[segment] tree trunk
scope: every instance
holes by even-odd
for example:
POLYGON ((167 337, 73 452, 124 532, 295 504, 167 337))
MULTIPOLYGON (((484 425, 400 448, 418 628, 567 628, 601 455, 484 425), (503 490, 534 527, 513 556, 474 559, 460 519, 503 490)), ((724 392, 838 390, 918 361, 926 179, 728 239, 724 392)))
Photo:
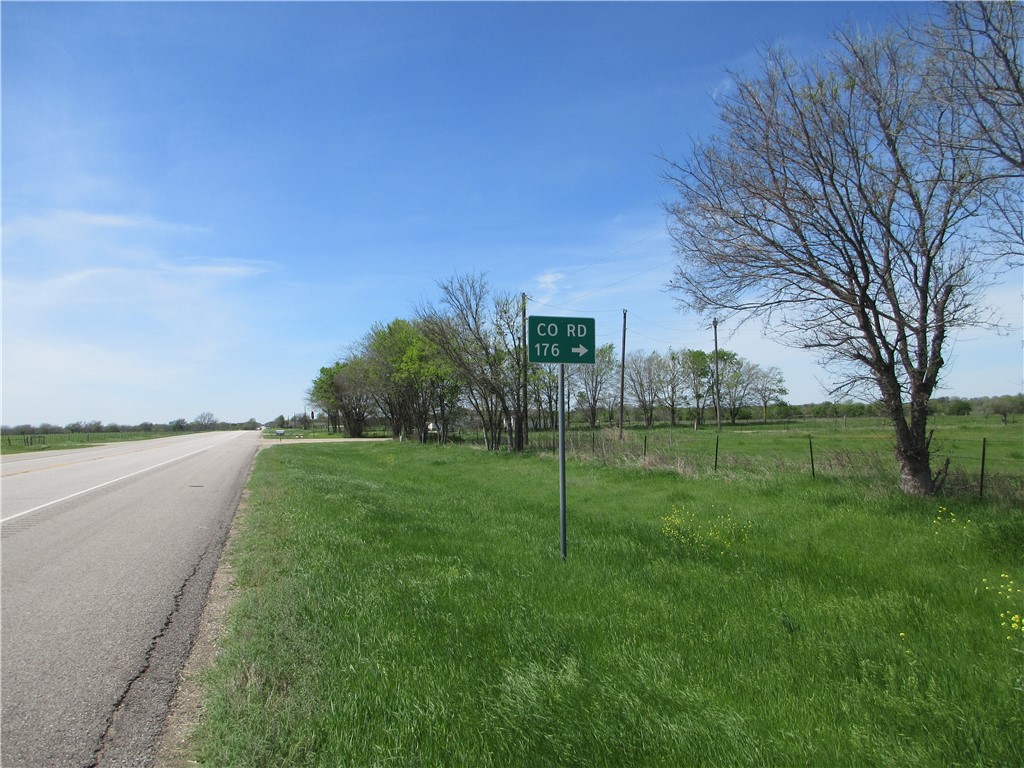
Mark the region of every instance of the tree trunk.
POLYGON ((926 446, 905 446, 898 444, 896 450, 896 454, 900 475, 900 489, 905 493, 922 496, 934 495, 935 491, 934 481, 931 474, 928 450, 926 446))
MULTIPOLYGON (((895 429, 896 443, 895 452, 899 470, 901 491, 913 495, 926 496, 935 494, 935 488, 930 469, 929 444, 926 431, 927 401, 923 404, 911 405, 909 422, 905 412, 900 390, 895 381, 895 377, 891 375, 880 377, 882 395, 895 429)), ((911 400, 915 399, 912 393, 911 400)))

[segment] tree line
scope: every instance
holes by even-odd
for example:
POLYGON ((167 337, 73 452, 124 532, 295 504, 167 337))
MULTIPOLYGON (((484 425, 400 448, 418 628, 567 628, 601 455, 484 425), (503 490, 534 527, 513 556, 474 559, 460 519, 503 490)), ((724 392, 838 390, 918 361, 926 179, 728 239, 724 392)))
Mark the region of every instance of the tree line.
MULTIPOLYGON (((557 365, 524 363, 521 326, 524 297, 493 291, 484 275, 463 275, 442 282, 440 304, 418 309, 413 318, 375 324, 344 358, 320 369, 306 395, 310 409, 321 413, 329 430, 361 438, 370 426, 383 421, 391 435, 424 442, 433 437, 441 442, 468 418, 482 429, 488 449, 522 450, 515 422, 525 420, 528 431, 553 429, 557 418, 557 365)), ((697 428, 719 420, 732 425, 756 412, 762 421, 774 418, 885 416, 887 412, 884 401, 789 405, 783 372, 774 366, 762 366, 725 349, 717 352, 689 349, 658 351, 634 350, 626 354, 624 369, 612 343, 597 348, 594 365, 567 365, 566 385, 572 417, 591 427, 618 424, 620 398, 628 410, 627 419, 651 427, 659 416, 675 426, 682 421, 697 428)), ((1024 412, 1024 395, 978 398, 938 397, 931 402, 931 413, 952 415, 987 414, 1009 415, 1024 412)), ((271 426, 308 428, 310 419, 305 413, 289 420, 281 415, 271 426)))
POLYGON ((191 420, 180 418, 164 423, 157 423, 146 421, 133 425, 110 423, 105 424, 98 420, 72 422, 63 426, 44 422, 38 425, 26 424, 0 427, 0 434, 9 435, 78 434, 118 433, 122 432, 161 433, 173 433, 230 430, 255 430, 261 425, 253 418, 237 423, 219 421, 211 412, 203 412, 191 420))
MULTIPOLYGON (((322 368, 306 395, 310 406, 325 415, 330 429, 361 437, 372 419, 384 418, 393 436, 425 441, 434 432, 443 443, 455 423, 469 413, 482 429, 488 449, 523 450, 530 429, 550 429, 557 414, 557 365, 529 364, 524 343, 525 297, 492 289, 485 275, 457 275, 440 283, 440 302, 419 307, 414 317, 375 325, 341 360, 322 368)), ((711 412, 735 423, 741 408, 757 405, 766 420, 769 405, 779 403, 787 392, 780 369, 757 365, 730 351, 670 350, 666 353, 635 350, 625 356, 624 366, 616 360, 613 343, 597 348, 595 364, 567 366, 567 387, 578 413, 591 427, 614 420, 622 399, 650 427, 658 409, 667 409, 673 426, 685 410, 687 421, 703 426, 711 412)))

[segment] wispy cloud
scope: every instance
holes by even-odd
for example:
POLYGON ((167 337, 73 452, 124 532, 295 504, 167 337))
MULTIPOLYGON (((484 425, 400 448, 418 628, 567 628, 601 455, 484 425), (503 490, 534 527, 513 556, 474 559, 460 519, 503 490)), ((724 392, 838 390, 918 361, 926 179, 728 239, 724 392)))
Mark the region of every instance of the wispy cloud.
MULTIPOLYGON (((76 403, 101 402, 111 393, 128 390, 156 405, 174 394, 175 386, 202 390, 204 377, 237 349, 249 327, 253 306, 238 290, 276 267, 267 261, 206 256, 207 229, 164 221, 144 215, 78 210, 61 210, 19 218, 4 228, 4 392, 7 405, 45 401, 44 392, 66 412, 76 403)), ((84 411, 82 418, 99 416, 84 411)))
POLYGON ((43 232, 59 231, 65 228, 145 229, 182 232, 206 232, 208 228, 165 222, 149 216, 123 213, 105 213, 74 209, 58 209, 35 215, 25 215, 5 224, 5 233, 12 236, 25 235, 37 235, 43 232))
POLYGON ((77 251, 86 243, 132 233, 162 236, 181 236, 210 234, 210 228, 163 221, 149 216, 136 214, 100 212, 76 209, 58 209, 18 216, 4 222, 3 235, 5 257, 18 256, 22 250, 30 248, 36 252, 43 249, 50 258, 70 255, 67 251, 77 251))
POLYGON ((557 293, 559 283, 565 276, 561 271, 550 270, 534 278, 536 289, 534 298, 538 301, 544 303, 552 301, 557 293))
POLYGON ((237 259, 237 260, 212 261, 204 263, 165 263, 160 266, 160 271, 165 274, 176 274, 185 277, 202 277, 232 279, 254 277, 273 270, 274 266, 267 262, 237 259))
POLYGON ((50 275, 65 271, 70 264, 87 262, 88 268, 77 277, 129 266, 135 269, 188 276, 249 277, 274 269, 270 262, 245 259, 209 258, 193 255, 205 237, 213 233, 209 227, 165 221, 143 214, 99 212, 73 209, 61 209, 38 214, 22 215, 4 223, 3 234, 4 255, 8 273, 18 277, 24 268, 34 274, 50 275))

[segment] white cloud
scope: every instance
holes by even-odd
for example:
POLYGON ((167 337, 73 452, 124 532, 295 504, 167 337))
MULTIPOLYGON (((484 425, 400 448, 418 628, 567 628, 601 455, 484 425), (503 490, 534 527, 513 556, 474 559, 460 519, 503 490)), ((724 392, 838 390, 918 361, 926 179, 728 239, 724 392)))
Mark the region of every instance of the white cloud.
POLYGON ((548 303, 555 299, 558 289, 558 284, 566 275, 556 270, 549 270, 544 273, 534 278, 536 289, 534 298, 539 302, 544 303, 548 303))
MULTIPOLYGON (((155 412, 165 400, 179 400, 182 389, 201 390, 212 379, 224 379, 226 374, 214 373, 230 355, 246 345, 242 342, 258 304, 246 301, 238 289, 274 268, 269 262, 203 256, 205 230, 132 214, 63 210, 16 219, 4 232, 3 331, 4 421, 25 421, 109 417, 126 411, 125 403, 149 403, 155 412)), ((138 420, 158 418, 144 406, 131 406, 138 420)))
POLYGON ((163 221, 144 215, 120 213, 105 213, 76 209, 57 209, 41 213, 18 216, 4 223, 3 236, 5 259, 10 256, 19 257, 19 251, 30 249, 36 252, 43 251, 46 258, 67 257, 88 249, 82 246, 95 241, 105 242, 112 238, 126 237, 133 232, 148 236, 201 235, 210 233, 209 228, 163 221))
POLYGON ((94 342, 58 336, 8 336, 5 330, 2 421, 6 424, 33 423, 44 420, 66 423, 80 419, 89 420, 139 410, 129 404, 142 400, 152 404, 152 409, 139 415, 136 420, 154 419, 161 410, 161 403, 174 399, 175 393, 195 381, 193 365, 165 348, 141 345, 127 346, 105 339, 94 342))

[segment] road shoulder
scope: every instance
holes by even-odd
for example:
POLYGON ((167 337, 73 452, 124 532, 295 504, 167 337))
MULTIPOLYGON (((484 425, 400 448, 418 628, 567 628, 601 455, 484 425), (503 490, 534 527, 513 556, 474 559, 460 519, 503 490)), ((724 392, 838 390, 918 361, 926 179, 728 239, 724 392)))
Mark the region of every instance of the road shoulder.
POLYGON ((219 562, 211 583, 196 639, 179 677, 179 682, 168 711, 168 715, 151 764, 153 768, 187 768, 196 765, 191 753, 191 736, 202 721, 204 714, 204 698, 201 680, 203 673, 212 666, 218 655, 228 612, 236 596, 234 572, 229 562, 229 555, 237 535, 239 521, 245 516, 249 491, 245 489, 240 500, 219 562))

